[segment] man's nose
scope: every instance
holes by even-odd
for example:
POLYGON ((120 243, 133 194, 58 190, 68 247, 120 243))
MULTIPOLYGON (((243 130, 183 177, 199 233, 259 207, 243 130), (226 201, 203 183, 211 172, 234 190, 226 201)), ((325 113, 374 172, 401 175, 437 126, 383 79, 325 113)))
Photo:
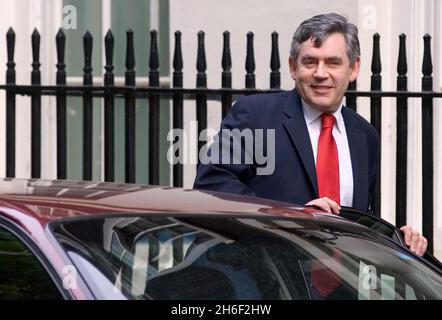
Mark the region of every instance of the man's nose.
POLYGON ((314 77, 322 79, 327 78, 328 75, 325 64, 323 62, 319 62, 317 65, 317 66, 314 73, 314 77))

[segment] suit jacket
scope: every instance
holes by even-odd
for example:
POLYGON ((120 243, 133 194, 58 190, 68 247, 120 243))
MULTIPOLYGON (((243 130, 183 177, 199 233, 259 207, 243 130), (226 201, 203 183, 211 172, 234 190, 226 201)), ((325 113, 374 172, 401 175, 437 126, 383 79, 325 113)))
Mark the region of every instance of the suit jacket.
MULTIPOLYGON (((269 175, 256 175, 257 163, 230 164, 212 163, 199 165, 194 185, 195 189, 213 190, 255 196, 293 203, 302 205, 318 197, 318 190, 316 172, 313 152, 307 127, 305 121, 300 97, 296 90, 277 93, 252 95, 239 98, 221 124, 221 129, 265 129, 275 129, 275 171, 269 175)), ((353 207, 362 210, 367 211, 371 203, 375 189, 377 168, 379 161, 379 137, 374 128, 360 115, 348 108, 342 107, 342 113, 346 128, 352 164, 354 188, 353 193, 353 207)))

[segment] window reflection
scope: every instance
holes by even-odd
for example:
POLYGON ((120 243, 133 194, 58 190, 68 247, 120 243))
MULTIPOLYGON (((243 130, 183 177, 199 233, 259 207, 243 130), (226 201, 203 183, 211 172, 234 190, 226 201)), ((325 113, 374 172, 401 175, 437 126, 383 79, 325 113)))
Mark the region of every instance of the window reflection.
POLYGON ((295 219, 267 217, 239 217, 187 216, 175 217, 162 214, 133 217, 76 219, 54 224, 53 229, 56 236, 67 251, 71 251, 88 260, 113 284, 113 288, 129 299, 363 299, 433 299, 441 296, 442 278, 428 268, 414 260, 413 256, 397 249, 393 244, 361 227, 343 225, 332 219, 328 221, 314 221, 310 219, 295 219))

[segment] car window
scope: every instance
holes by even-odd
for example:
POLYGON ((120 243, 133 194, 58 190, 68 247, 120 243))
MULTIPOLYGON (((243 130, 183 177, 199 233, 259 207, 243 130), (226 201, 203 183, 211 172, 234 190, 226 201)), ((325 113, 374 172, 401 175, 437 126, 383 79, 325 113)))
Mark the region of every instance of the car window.
POLYGON ((60 293, 50 277, 39 261, 21 240, 8 230, 0 226, 0 299, 4 300, 41 299, 61 299, 60 293))
POLYGON ((440 296, 442 292, 440 285, 440 277, 434 278, 426 273, 426 271, 418 268, 407 268, 403 265, 393 263, 393 267, 386 261, 378 261, 375 259, 361 259, 356 256, 345 254, 341 251, 336 251, 331 257, 322 259, 314 259, 303 261, 302 266, 312 299, 324 300, 420 300, 433 299, 440 296), (439 288, 435 287, 435 295, 428 295, 428 289, 434 286, 434 281, 438 284, 439 288), (406 272, 417 272, 411 275, 406 272))
POLYGON ((175 217, 164 215, 143 215, 138 217, 76 218, 51 223, 50 227, 55 237, 67 252, 98 298, 109 298, 108 292, 112 291, 112 298, 131 299, 377 299, 437 299, 442 297, 442 277, 404 249, 375 232, 347 221, 329 217, 317 219, 268 217, 232 217, 203 215, 175 217))
POLYGON ((276 239, 263 237, 256 243, 256 237, 246 237, 241 241, 236 241, 220 233, 213 232, 207 227, 198 226, 191 220, 163 217, 143 218, 111 218, 100 221, 83 220, 51 225, 56 237, 61 243, 84 278, 93 288, 95 295, 100 299, 108 298, 117 299, 296 299, 308 299, 302 274, 296 262, 292 267, 284 256, 293 250, 276 239), (101 276, 96 275, 101 272, 101 276))
POLYGON ((418 294, 420 299, 424 299, 424 294, 420 293, 419 285, 407 283, 406 278, 402 275, 388 273, 388 271, 384 272, 381 269, 379 274, 375 267, 361 262, 360 267, 360 274, 359 279, 360 281, 358 294, 360 300, 380 299, 385 300, 393 300, 406 298, 404 300, 418 300, 418 294))
POLYGON ((391 225, 385 221, 379 219, 375 216, 361 211, 350 208, 343 208, 340 213, 340 216, 370 228, 386 236, 391 238, 400 244, 402 244, 402 242, 395 238, 395 226, 391 225))
MULTIPOLYGON (((371 214, 352 208, 347 207, 343 207, 340 213, 340 216, 357 223, 365 226, 390 238, 397 243, 405 247, 405 242, 403 238, 403 232, 401 231, 393 225, 371 214)), ((427 251, 424 255, 423 258, 438 269, 442 269, 442 265, 440 261, 435 257, 427 251)))

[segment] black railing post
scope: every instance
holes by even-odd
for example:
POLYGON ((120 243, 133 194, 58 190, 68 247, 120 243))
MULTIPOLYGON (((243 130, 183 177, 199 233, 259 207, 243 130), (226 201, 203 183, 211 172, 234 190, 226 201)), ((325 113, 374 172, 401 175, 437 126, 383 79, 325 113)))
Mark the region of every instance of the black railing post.
MULTIPOLYGON (((56 125, 57 139, 57 179, 67 179, 67 148, 66 101, 66 90, 58 88, 56 98, 56 119, 57 127, 56 125)), ((56 83, 58 87, 66 85, 66 76, 64 58, 65 60, 65 36, 63 30, 60 28, 56 36, 57 66, 56 79, 56 83)))
MULTIPOLYGON (((92 92, 86 90, 83 94, 83 180, 92 180, 92 167, 93 149, 92 143, 93 109, 92 92)), ((93 38, 91 34, 87 31, 83 38, 84 60, 84 68, 83 85, 86 87, 93 85, 92 66, 92 56, 93 38)))
MULTIPOLYGON (((6 177, 15 177, 15 147, 16 137, 15 133, 16 127, 15 120, 16 122, 16 103, 15 92, 8 88, 6 91, 6 177)), ((16 82, 16 75, 14 58, 15 40, 15 32, 10 27, 6 35, 7 41, 7 59, 6 84, 9 85, 14 86, 16 82)))
POLYGON ((135 80, 135 60, 133 36, 133 31, 128 29, 127 34, 126 61, 125 85, 131 88, 127 88, 125 96, 125 167, 126 183, 135 183, 135 106, 135 95, 133 89, 136 85, 135 80))
MULTIPOLYGON (((222 63, 221 61, 222 67, 222 88, 226 88, 231 89, 232 87, 232 82, 231 65, 232 67, 230 44, 230 32, 226 30, 223 34, 223 42, 222 63)), ((221 98, 222 102, 222 118, 224 118, 228 113, 231 107, 232 103, 232 94, 223 94, 221 98)))
MULTIPOLYGON (((357 101, 357 96, 355 95, 349 94, 351 95, 346 95, 346 106, 356 112, 357 110, 357 104, 356 99, 357 101)), ((347 90, 356 91, 357 87, 357 80, 353 80, 355 81, 350 82, 348 86, 347 90)))
MULTIPOLYGON (((433 215, 434 211, 433 182, 433 112, 433 101, 432 97, 424 97, 422 100, 422 210, 423 218, 422 216, 423 235, 428 239, 428 252, 433 253, 433 215)), ((433 91, 433 79, 432 75, 433 69, 431 53, 431 37, 429 34, 425 34, 424 39, 424 51, 422 69, 423 76, 422 79, 422 91, 433 91)))
MULTIPOLYGON (((159 181, 159 130, 160 115, 159 114, 159 94, 151 94, 149 97, 149 184, 158 185, 159 181)), ((149 69, 150 67, 149 76, 149 87, 160 87, 159 76, 159 56, 157 42, 157 36, 158 32, 156 30, 152 30, 150 34, 151 43, 150 50, 149 69)))
POLYGON ((254 48, 253 41, 254 35, 252 32, 248 32, 247 35, 247 45, 246 58, 245 67, 246 71, 245 82, 245 87, 248 88, 255 88, 255 75, 254 73, 255 69, 254 48))
POLYGON ((280 58, 279 54, 278 37, 278 32, 274 31, 271 36, 272 39, 271 54, 270 69, 271 67, 270 82, 270 88, 273 89, 279 89, 281 81, 280 76, 280 58))
MULTIPOLYGON (((196 88, 207 88, 207 82, 206 69, 207 69, 205 52, 204 35, 205 35, 203 31, 198 31, 198 42, 197 61, 196 65, 197 69, 196 88)), ((207 129, 207 95, 203 94, 197 94, 196 99, 196 109, 198 126, 198 130, 197 135, 198 143, 197 158, 199 164, 199 152, 204 145, 205 145, 205 141, 200 141, 199 137, 201 132, 207 129)))
MULTIPOLYGON (((381 69, 380 46, 380 36, 377 32, 373 37, 373 52, 371 69, 372 73, 371 80, 371 91, 381 91, 381 69)), ((382 122, 381 111, 381 106, 382 104, 381 97, 370 97, 371 113, 371 123, 377 131, 381 142, 381 126, 382 122)), ((372 209, 376 216, 380 217, 381 203, 381 165, 379 164, 377 175, 377 180, 373 204, 372 209)), ((381 160, 381 147, 380 145, 379 156, 381 160)))
POLYGON ((112 90, 114 85, 113 62, 114 38, 110 29, 105 36, 105 52, 106 60, 104 80, 105 91, 104 100, 104 169, 105 181, 114 181, 115 170, 114 165, 114 98, 112 90))
MULTIPOLYGON (((175 35, 175 46, 173 62, 173 88, 183 88, 183 62, 181 46, 181 32, 176 30, 175 35)), ((184 157, 183 148, 184 144, 178 136, 174 138, 173 144, 176 145, 178 144, 178 154, 179 155, 175 154, 171 156, 177 156, 180 160, 176 163, 173 164, 173 187, 183 187, 183 161, 185 161, 184 157)), ((183 94, 173 94, 173 128, 179 130, 183 129, 183 94)))
MULTIPOLYGON (((41 174, 41 94, 38 90, 32 93, 31 102, 31 178, 40 178, 41 174)), ((41 78, 39 57, 40 51, 40 35, 35 28, 31 38, 33 60, 32 65, 31 80, 31 84, 37 86, 41 85, 41 78)))
MULTIPOLYGON (((402 226, 406 225, 407 197, 407 152, 408 130, 408 101, 406 97, 397 97, 396 104, 397 124, 396 168, 396 226, 402 226)), ((398 75, 397 78, 397 91, 407 91, 407 69, 406 46, 406 37, 404 33, 399 36, 399 52, 397 68, 398 75)))

